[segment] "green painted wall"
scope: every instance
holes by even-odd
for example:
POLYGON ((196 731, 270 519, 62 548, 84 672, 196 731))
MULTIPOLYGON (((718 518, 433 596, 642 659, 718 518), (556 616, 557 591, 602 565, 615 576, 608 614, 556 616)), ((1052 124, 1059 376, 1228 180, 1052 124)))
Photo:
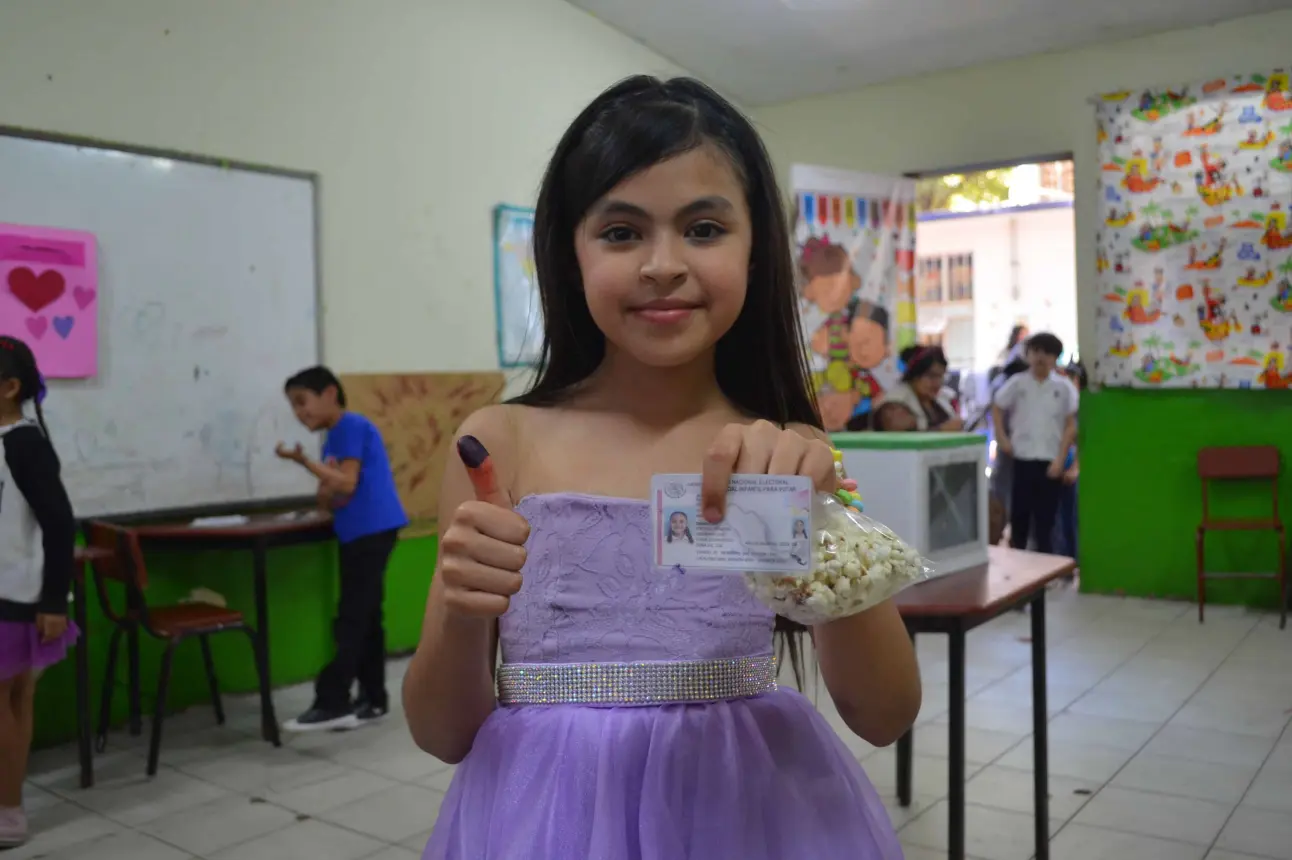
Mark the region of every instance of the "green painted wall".
MULTIPOLYGON (((276 687, 310 680, 332 655, 331 628, 338 592, 335 544, 327 543, 272 551, 269 557, 269 586, 272 681, 276 687)), ((159 605, 174 602, 201 585, 225 596, 229 604, 254 617, 250 555, 235 553, 150 553, 148 600, 159 605)), ((437 541, 434 537, 404 539, 397 547, 388 569, 385 608, 388 649, 393 652, 410 651, 418 641, 427 591, 436 559, 437 541)), ((74 663, 69 659, 49 670, 39 682, 36 705, 36 745, 43 746, 75 738, 74 663)), ((222 690, 245 693, 257 687, 249 642, 242 634, 223 634, 211 639, 222 690)), ((209 700, 197 640, 184 643, 177 651, 168 702, 172 711, 209 700)), ((105 666, 110 623, 100 613, 96 596, 89 595, 90 650, 93 712, 96 716, 105 666)), ((144 715, 152 714, 161 649, 159 643, 144 636, 141 661, 144 715)), ((114 720, 121 723, 126 715, 126 662, 123 648, 114 700, 114 720)), ((296 714, 279 714, 281 720, 296 714)))
MULTIPOLYGON (((1221 445, 1275 445, 1281 450, 1284 466, 1279 503, 1285 523, 1292 520, 1292 398, 1281 392, 1230 390, 1151 391, 1108 389, 1082 395, 1080 418, 1081 473, 1079 507, 1081 590, 1149 597, 1196 599, 1195 530, 1201 518, 1201 492, 1196 470, 1196 452, 1203 447, 1221 445)), ((1207 571, 1273 572, 1276 564, 1276 539, 1272 533, 1212 533, 1207 537, 1207 571)), ((1269 486, 1236 485, 1217 488, 1212 498, 1213 516, 1269 515, 1269 486)), ((1276 606, 1278 586, 1271 582, 1209 581, 1208 602, 1276 606)))

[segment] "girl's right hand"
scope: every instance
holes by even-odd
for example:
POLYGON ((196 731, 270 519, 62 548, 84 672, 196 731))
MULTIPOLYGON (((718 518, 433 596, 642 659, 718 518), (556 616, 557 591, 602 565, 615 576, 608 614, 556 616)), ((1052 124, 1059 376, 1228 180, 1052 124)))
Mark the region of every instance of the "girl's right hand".
POLYGON ((507 612, 510 597, 518 592, 522 583, 521 572, 527 557, 525 546, 531 529, 524 518, 508 508, 485 501, 466 501, 456 509, 440 544, 441 555, 439 574, 442 580, 444 605, 451 613, 480 618, 496 618, 507 612))

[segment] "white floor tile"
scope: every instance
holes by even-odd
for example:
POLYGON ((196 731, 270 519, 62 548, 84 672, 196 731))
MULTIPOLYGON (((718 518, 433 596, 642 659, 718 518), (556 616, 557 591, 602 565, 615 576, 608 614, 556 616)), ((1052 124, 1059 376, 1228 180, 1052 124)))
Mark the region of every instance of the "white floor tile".
POLYGON ((1237 765, 1226 765, 1141 753, 1129 762, 1112 781, 1112 786, 1170 795, 1176 795, 1227 804, 1232 807, 1242 800, 1257 773, 1255 768, 1237 765))
MULTIPOLYGON (((1048 765, 1049 773, 1103 784, 1112 778, 1115 773, 1131 759, 1133 753, 1126 750, 1079 743, 1051 743, 1048 754, 1048 765)), ((1021 742, 995 763, 1017 769, 1031 771, 1033 766, 1032 740, 1029 738, 1021 742)))
POLYGON ((31 813, 29 817, 30 839, 26 845, 4 852, 4 860, 33 860, 46 857, 58 851, 70 852, 68 849, 87 850, 86 846, 116 834, 126 832, 123 827, 73 804, 64 802, 31 813))
POLYGON ((1105 787, 1076 815, 1075 823, 1200 845, 1209 846, 1221 831, 1233 809, 1233 805, 1112 787, 1105 787))
POLYGON ((434 825, 443 797, 441 793, 417 786, 401 785, 322 814, 320 818, 353 831, 391 842, 399 842, 434 825))
POLYGON ((75 845, 41 856, 45 860, 86 860, 89 856, 96 860, 192 860, 192 854, 138 832, 124 831, 111 834, 87 844, 75 845))
POLYGON ((140 829, 156 838, 194 854, 205 857, 227 848, 286 827, 295 822, 295 814, 280 807, 241 796, 232 796, 226 799, 185 811, 145 825, 140 829))
POLYGON ((1051 860, 1201 860, 1206 852, 1206 847, 1073 823, 1065 827, 1053 840, 1051 846, 1051 860))
MULTIPOLYGON (((966 833, 965 845, 967 854, 987 860, 1028 860, 1035 852, 1034 818, 1030 815, 967 804, 965 817, 966 833)), ((902 842, 920 847, 945 851, 948 847, 948 804, 944 799, 901 830, 902 842)), ((1051 835, 1061 826, 1061 822, 1051 821, 1051 835)))
MULTIPOLYGON (((1029 771, 1012 769, 998 765, 990 765, 969 780, 966 790, 967 801, 977 805, 1030 814, 1034 809, 1034 774, 1029 771)), ((1048 780, 1049 788, 1049 818, 1066 821, 1076 814, 1100 788, 1100 783, 1050 775, 1048 780)))
POLYGON ((1254 809, 1241 804, 1228 822, 1216 843, 1217 848, 1254 855, 1273 860, 1292 860, 1292 815, 1265 810, 1254 809))
POLYGON ((362 860, 384 849, 383 844, 377 840, 316 820, 307 820, 209 856, 208 860, 362 860))
POLYGON ((1086 745, 1132 752, 1138 752, 1161 726, 1158 722, 1130 720, 1066 712, 1057 716, 1049 723, 1048 734, 1051 749, 1068 744, 1086 745))
POLYGON ((1144 752, 1149 754, 1178 757, 1208 763, 1259 768, 1271 751, 1275 742, 1273 738, 1265 738, 1220 731, 1200 729, 1167 724, 1144 746, 1144 752))

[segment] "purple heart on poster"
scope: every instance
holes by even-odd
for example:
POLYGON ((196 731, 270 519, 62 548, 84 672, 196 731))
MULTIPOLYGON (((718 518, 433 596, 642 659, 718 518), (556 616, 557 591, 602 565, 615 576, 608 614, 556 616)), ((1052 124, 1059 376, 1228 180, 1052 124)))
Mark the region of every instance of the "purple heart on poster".
POLYGON ((94 289, 81 286, 76 286, 73 291, 73 295, 75 302, 79 309, 83 310, 93 303, 96 297, 96 292, 94 289))
POLYGON ((53 318, 53 327, 57 334, 63 339, 67 339, 73 328, 75 321, 73 317, 69 316, 61 316, 53 318))
POLYGON ((34 338, 39 339, 44 336, 48 328, 48 320, 43 316, 29 317, 26 321, 26 327, 29 332, 34 338))

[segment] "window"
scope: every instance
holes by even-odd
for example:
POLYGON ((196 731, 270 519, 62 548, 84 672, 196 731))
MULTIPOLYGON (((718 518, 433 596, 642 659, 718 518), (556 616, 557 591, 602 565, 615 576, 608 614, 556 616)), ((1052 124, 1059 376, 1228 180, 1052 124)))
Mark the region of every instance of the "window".
POLYGON ((947 300, 952 302, 963 301, 969 301, 973 299, 973 257, 971 253, 950 255, 947 259, 948 281, 947 300))
POLYGON ((943 302, 943 286, 944 258, 940 257, 921 257, 918 261, 918 302, 943 302))

